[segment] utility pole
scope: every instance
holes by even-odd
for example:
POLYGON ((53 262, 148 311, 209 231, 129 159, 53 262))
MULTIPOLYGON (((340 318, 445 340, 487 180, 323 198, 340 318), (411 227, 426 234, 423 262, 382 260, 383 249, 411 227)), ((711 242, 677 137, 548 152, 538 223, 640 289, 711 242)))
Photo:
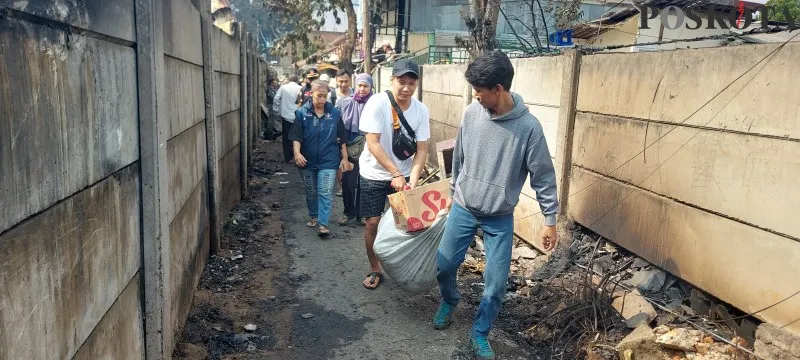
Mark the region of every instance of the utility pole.
POLYGON ((371 55, 371 29, 370 4, 371 0, 361 0, 362 14, 362 38, 363 66, 364 72, 371 74, 372 70, 371 55))

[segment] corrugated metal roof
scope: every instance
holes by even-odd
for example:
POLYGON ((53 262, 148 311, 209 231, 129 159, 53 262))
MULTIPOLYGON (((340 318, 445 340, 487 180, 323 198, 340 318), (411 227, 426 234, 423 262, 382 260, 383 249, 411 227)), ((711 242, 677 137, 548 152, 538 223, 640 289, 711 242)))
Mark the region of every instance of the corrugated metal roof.
POLYGON ((782 31, 781 32, 767 33, 759 33, 744 35, 739 36, 746 40, 757 43, 784 43, 791 40, 791 42, 800 42, 800 37, 795 37, 796 32, 782 31))

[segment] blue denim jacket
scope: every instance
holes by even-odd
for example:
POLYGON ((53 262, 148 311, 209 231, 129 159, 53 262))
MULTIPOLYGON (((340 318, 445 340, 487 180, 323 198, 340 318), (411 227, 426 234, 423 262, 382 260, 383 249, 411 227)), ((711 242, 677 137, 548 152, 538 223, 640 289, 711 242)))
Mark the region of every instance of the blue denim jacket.
POLYGON ((309 101, 295 112, 295 120, 290 133, 289 140, 301 142, 301 153, 308 162, 304 169, 313 170, 338 169, 341 161, 341 145, 346 137, 345 128, 339 110, 327 101, 325 105, 325 113, 321 118, 314 113, 312 102, 309 101))

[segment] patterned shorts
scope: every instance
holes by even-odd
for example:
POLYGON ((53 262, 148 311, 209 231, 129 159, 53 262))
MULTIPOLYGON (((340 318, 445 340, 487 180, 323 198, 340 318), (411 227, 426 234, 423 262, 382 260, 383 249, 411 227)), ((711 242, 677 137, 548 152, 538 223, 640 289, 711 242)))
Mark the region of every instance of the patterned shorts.
POLYGON ((388 196, 396 192, 391 185, 391 181, 380 181, 372 180, 361 177, 359 186, 360 206, 359 212, 360 216, 365 218, 378 217, 382 216, 387 204, 388 196))

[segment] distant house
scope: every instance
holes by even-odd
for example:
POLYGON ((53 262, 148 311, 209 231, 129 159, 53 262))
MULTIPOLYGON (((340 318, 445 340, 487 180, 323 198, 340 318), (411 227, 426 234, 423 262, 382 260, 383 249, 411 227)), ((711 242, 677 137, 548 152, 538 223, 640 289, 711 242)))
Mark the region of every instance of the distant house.
MULTIPOLYGON (((385 30, 379 31, 376 37, 379 41, 390 41, 397 43, 397 28, 401 29, 402 52, 410 52, 415 54, 419 60, 431 63, 465 62, 468 56, 465 50, 457 47, 456 36, 468 37, 468 29, 462 14, 469 9, 469 0, 380 0, 385 3, 383 9, 390 9, 381 14, 384 23, 388 24, 385 30), (406 14, 403 18, 407 22, 402 26, 396 26, 399 10, 388 11, 397 4, 406 4, 406 14)), ((498 17, 497 28, 497 39, 502 50, 512 53, 524 47, 520 44, 525 42, 525 47, 534 46, 538 43, 544 48, 548 47, 549 36, 559 30, 555 16, 538 7, 538 3, 532 0, 515 0, 513 1, 501 1, 501 13, 498 17), (530 3, 536 4, 531 12, 530 3), (541 18, 543 12, 545 21, 541 18)), ((577 22, 583 22, 599 18, 604 12, 612 8, 615 2, 610 1, 582 0, 580 6, 582 14, 577 22)), ((551 48, 556 46, 550 43, 551 48)))

